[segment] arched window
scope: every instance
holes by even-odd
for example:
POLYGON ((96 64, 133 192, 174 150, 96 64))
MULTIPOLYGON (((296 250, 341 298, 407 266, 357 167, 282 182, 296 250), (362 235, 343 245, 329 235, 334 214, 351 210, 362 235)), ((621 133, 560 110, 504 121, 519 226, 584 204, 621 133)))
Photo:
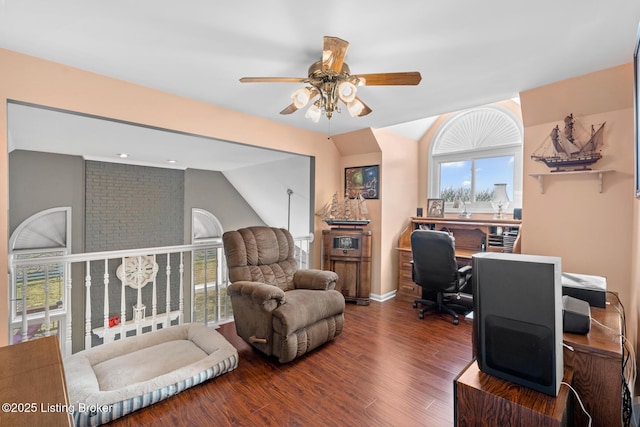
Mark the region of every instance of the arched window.
POLYGON ((428 176, 429 180, 428 198, 441 198, 445 200, 447 211, 452 213, 455 201, 470 212, 492 212, 490 200, 495 183, 506 183, 510 202, 507 212, 511 212, 514 207, 522 207, 522 158, 523 130, 521 121, 509 111, 499 106, 491 105, 463 111, 453 115, 440 126, 431 145, 428 176))
MULTIPOLYGON (((226 283, 225 279, 226 269, 222 246, 194 250, 192 262, 193 287, 192 314, 192 321, 197 323, 216 324, 225 321, 232 320, 232 310, 230 300, 226 293, 226 283)), ((222 242, 223 227, 218 219, 210 212, 204 209, 192 208, 192 243, 196 245, 222 242)))
POLYGON ((30 266, 15 267, 16 261, 67 255, 71 253, 71 207, 60 207, 41 211, 22 222, 13 233, 9 241, 9 251, 11 271, 10 304, 10 343, 12 344, 43 336, 58 335, 60 343, 66 342, 66 324, 70 291, 65 285, 70 273, 68 266, 64 263, 41 264, 30 266))

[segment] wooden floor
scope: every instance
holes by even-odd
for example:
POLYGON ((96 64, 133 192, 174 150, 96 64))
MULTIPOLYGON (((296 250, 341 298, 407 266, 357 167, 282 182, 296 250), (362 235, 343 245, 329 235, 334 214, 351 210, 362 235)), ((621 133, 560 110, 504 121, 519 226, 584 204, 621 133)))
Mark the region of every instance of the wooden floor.
POLYGON ((452 325, 451 317, 431 312, 420 321, 411 301, 397 298, 383 303, 372 302, 369 306, 347 305, 344 330, 335 340, 295 361, 284 365, 253 350, 236 336, 233 324, 224 325, 218 330, 239 350, 240 360, 237 369, 128 416, 112 422, 112 426, 366 426, 453 426, 453 380, 472 358, 471 339, 472 321, 461 317, 459 326, 452 325))

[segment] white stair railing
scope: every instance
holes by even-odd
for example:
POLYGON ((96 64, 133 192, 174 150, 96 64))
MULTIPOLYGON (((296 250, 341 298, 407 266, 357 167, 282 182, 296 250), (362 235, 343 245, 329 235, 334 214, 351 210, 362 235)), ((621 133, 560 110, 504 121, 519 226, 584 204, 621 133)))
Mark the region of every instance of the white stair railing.
MULTIPOLYGON (((226 291, 228 283, 226 262, 221 242, 202 244, 99 252, 54 256, 43 258, 24 258, 10 257, 9 263, 12 289, 10 317, 9 321, 11 342, 27 341, 41 335, 46 336, 55 333, 59 335, 62 354, 66 356, 72 353, 72 321, 84 324, 84 348, 88 348, 135 334, 139 334, 182 323, 188 318, 195 322, 195 311, 194 304, 196 293, 193 277, 201 273, 204 278, 204 324, 212 326, 234 320, 226 291), (127 294, 132 295, 123 271, 122 280, 115 274, 109 274, 116 264, 125 266, 132 257, 136 258, 137 274, 133 274, 138 285, 135 291, 135 303, 139 314, 137 318, 133 305, 127 306, 127 294), (84 320, 72 318, 71 299, 73 285, 72 272, 79 269, 83 271, 80 277, 84 279, 84 320), (159 261, 165 261, 165 280, 161 287, 158 282, 157 269, 150 282, 153 286, 149 293, 142 291, 142 257, 150 257, 154 265, 159 261), (61 276, 63 297, 53 309, 50 304, 50 268, 56 268, 57 275, 61 276), (29 308, 30 297, 36 294, 44 299, 43 308, 35 310, 29 308), (102 292, 91 290, 101 282, 93 280, 92 269, 95 265, 94 271, 102 270, 102 292), (215 311, 212 321, 207 305, 208 291, 214 292, 215 311), (185 316, 184 296, 185 285, 189 294, 192 306, 190 316, 185 316), (196 252, 205 250, 204 261, 200 267, 194 261, 196 252), (208 277, 208 262, 216 261, 215 278, 208 277), (178 301, 173 304, 171 286, 178 282, 178 301), (191 277, 185 277, 185 260, 187 256, 191 261, 191 277), (164 312, 159 312, 158 299, 165 295, 164 312), (179 258, 179 266, 172 266, 171 257, 175 253, 179 258), (113 299, 112 289, 120 294, 119 302, 113 299), (145 311, 145 297, 151 310, 150 317, 145 311), (93 312, 102 314, 98 320, 93 318, 93 312), (30 326, 39 329, 35 334, 29 330, 30 326), (206 251, 216 254, 210 259, 206 251), (30 280, 35 274, 39 281, 30 280), (172 271, 177 271, 177 278, 172 275, 172 271), (118 317, 119 323, 111 322, 118 317), (18 300, 23 305, 20 311, 18 300), (205 269, 199 273, 198 268, 205 269)), ((297 260, 300 268, 309 268, 309 251, 313 234, 295 238, 297 260)))

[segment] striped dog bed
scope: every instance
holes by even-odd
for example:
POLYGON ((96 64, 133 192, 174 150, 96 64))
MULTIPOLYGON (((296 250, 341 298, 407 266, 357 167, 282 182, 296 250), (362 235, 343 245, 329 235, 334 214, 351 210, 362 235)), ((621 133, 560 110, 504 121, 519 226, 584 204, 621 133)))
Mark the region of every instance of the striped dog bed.
POLYGON ((73 408, 73 418, 76 426, 95 426, 103 424, 155 403, 205 381, 235 369, 238 363, 237 350, 219 333, 203 325, 193 324, 184 324, 141 335, 127 338, 77 353, 63 360, 70 404, 73 408))

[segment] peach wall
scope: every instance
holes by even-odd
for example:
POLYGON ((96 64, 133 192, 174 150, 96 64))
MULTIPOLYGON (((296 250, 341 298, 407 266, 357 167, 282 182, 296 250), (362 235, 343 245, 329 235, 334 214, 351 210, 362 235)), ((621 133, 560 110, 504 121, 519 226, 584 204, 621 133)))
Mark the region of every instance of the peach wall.
MULTIPOLYGON (((0 271, 7 272, 8 187, 7 166, 8 158, 7 141, 6 100, 14 100, 148 125, 216 138, 313 156, 316 160, 316 173, 315 204, 320 207, 340 187, 339 152, 333 143, 324 134, 311 132, 208 104, 77 69, 4 49, 0 49, 0 69, 2 73, 0 84, 0 164, 2 172, 0 176, 0 224, 0 241, 4 242, 0 249, 0 271)), ((0 346, 8 342, 7 320, 8 316, 6 304, 0 304, 0 346)), ((0 278, 0 294, 8 301, 7 274, 3 273, 0 278)), ((319 266, 320 238, 315 241, 315 263, 319 266)), ((320 221, 316 221, 316 228, 321 226, 320 221)))
POLYGON ((416 207, 417 177, 417 142, 385 130, 365 129, 333 137, 342 156, 341 163, 341 178, 344 182, 344 168, 380 164, 380 199, 366 200, 372 222, 368 227, 372 234, 372 251, 371 298, 378 300, 393 296, 397 288, 397 240, 416 207))
MULTIPOLYGON (((380 267, 382 262, 381 255, 381 237, 382 217, 381 204, 384 199, 369 199, 366 201, 371 221, 367 228, 371 231, 372 254, 371 261, 372 268, 371 275, 371 293, 375 294, 379 294, 380 290, 380 267)), ((341 169, 341 178, 344 188, 344 169, 348 167, 354 167, 372 165, 381 165, 381 152, 377 152, 360 154, 355 154, 342 157, 340 161, 341 169)), ((380 179, 384 181, 384 171, 380 167, 380 179)))
POLYGON ((630 336, 635 341, 635 303, 630 299, 633 291, 632 264, 638 255, 633 230, 637 223, 633 214, 636 203, 634 198, 633 97, 633 69, 631 63, 526 91, 520 94, 525 132, 524 146, 523 233, 522 251, 526 253, 561 256, 564 271, 606 276, 608 289, 617 292, 633 318, 627 317, 630 336), (598 183, 594 175, 563 175, 547 177, 544 182, 544 195, 540 191, 538 181, 528 174, 550 171, 545 165, 531 160, 530 155, 550 133, 551 129, 570 113, 587 126, 606 121, 604 157, 592 167, 599 169, 610 169, 615 171, 604 175, 603 193, 598 192, 598 183))
POLYGON ((417 196, 418 178, 418 142, 414 140, 394 134, 385 130, 375 130, 374 133, 382 151, 382 163, 381 194, 383 198, 381 217, 381 234, 380 241, 381 259, 386 261, 380 263, 380 285, 379 296, 388 296, 397 290, 398 276, 398 263, 397 242, 403 230, 408 224, 410 217, 415 215, 418 202, 417 196))

